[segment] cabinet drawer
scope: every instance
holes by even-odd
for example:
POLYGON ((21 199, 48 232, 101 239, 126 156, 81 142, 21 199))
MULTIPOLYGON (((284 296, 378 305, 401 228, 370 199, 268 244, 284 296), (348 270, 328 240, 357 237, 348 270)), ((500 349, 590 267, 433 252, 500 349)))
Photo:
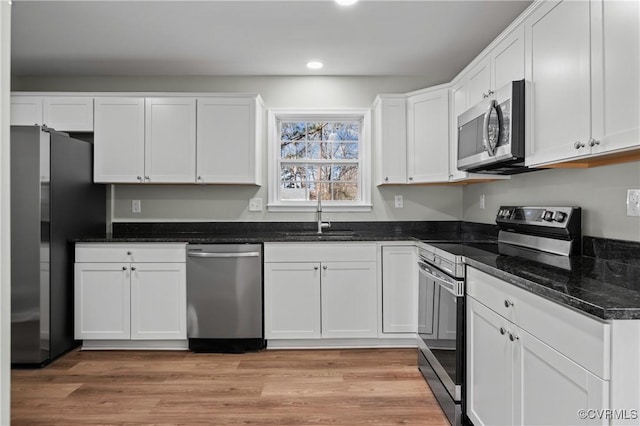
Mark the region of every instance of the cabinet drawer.
POLYGON ((92 262, 96 263, 103 262, 154 262, 158 263, 165 262, 186 262, 186 243, 159 244, 147 243, 129 243, 125 244, 117 243, 83 243, 76 244, 75 255, 75 262, 92 262))
POLYGON ((368 261, 377 262, 377 243, 350 242, 332 243, 318 242, 312 243, 266 243, 264 253, 264 262, 325 262, 330 261, 335 262, 368 261))
POLYGON ((473 268, 467 268, 467 294, 516 324, 521 328, 596 375, 603 379, 608 380, 610 376, 610 327, 608 323, 586 315, 534 294, 473 268), (505 299, 512 303, 507 308, 505 299))

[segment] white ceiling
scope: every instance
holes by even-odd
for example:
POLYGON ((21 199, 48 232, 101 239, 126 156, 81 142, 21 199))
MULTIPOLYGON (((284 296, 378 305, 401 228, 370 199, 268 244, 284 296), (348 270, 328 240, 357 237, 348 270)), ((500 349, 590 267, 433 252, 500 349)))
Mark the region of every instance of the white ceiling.
POLYGON ((448 82, 529 5, 531 1, 436 1, 366 0, 349 7, 340 7, 330 0, 247 1, 44 1, 14 0, 12 14, 12 74, 48 76, 129 75, 230 75, 243 76, 306 75, 405 76, 429 76, 432 81, 448 82), (321 71, 308 71, 304 65, 311 59, 321 60, 326 65, 321 71))

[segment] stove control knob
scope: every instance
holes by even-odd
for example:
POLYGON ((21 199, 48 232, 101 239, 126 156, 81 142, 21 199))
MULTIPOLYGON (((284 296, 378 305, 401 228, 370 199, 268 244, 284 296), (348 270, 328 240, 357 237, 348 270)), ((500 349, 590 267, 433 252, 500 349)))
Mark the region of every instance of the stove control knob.
POLYGON ((566 220, 567 215, 566 213, 557 211, 558 212, 555 212, 553 216, 553 220, 556 222, 561 223, 566 220))
POLYGON ((545 211, 543 215, 543 220, 548 221, 546 222, 550 222, 553 220, 554 214, 552 211, 545 211))

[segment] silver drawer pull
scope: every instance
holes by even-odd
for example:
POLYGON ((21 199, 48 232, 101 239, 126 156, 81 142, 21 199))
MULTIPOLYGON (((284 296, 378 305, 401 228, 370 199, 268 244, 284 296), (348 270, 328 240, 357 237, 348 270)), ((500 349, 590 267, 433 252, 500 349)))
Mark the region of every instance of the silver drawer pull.
POLYGON ((260 252, 252 252, 230 253, 216 253, 202 252, 188 251, 187 254, 189 257, 212 258, 227 258, 250 257, 256 257, 260 256, 260 252))
POLYGON ((515 304, 511 301, 507 299, 505 299, 504 304, 506 308, 508 308, 514 305, 515 304))

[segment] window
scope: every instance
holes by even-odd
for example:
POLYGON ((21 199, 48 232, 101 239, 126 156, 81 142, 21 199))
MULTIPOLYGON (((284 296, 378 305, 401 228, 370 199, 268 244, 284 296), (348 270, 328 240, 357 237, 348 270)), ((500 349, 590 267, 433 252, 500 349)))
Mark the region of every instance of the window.
POLYGON ((355 114, 351 111, 311 112, 307 113, 270 111, 269 116, 270 135, 269 144, 271 154, 270 169, 269 210, 306 210, 315 206, 319 197, 328 210, 353 210, 370 209, 370 198, 368 157, 369 111, 361 111, 355 114))

